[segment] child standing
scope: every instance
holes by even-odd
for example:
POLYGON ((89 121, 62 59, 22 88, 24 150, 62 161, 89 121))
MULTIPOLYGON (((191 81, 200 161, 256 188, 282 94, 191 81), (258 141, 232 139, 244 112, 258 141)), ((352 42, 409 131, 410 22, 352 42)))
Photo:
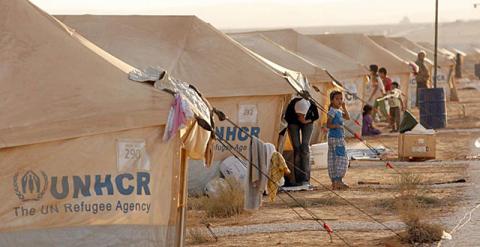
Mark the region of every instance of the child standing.
POLYGON ((328 113, 327 128, 329 129, 328 136, 328 170, 329 176, 332 182, 332 189, 345 189, 350 188, 342 181, 347 171, 348 165, 348 160, 346 152, 346 147, 344 131, 343 127, 344 123, 344 119, 349 120, 350 117, 345 105, 342 92, 338 91, 333 91, 330 95, 330 108, 328 113))
MULTIPOLYGON (((373 106, 373 111, 372 116, 374 120, 378 119, 378 122, 380 119, 377 114, 379 110, 380 110, 385 107, 380 107, 380 102, 378 99, 386 95, 385 88, 381 77, 379 76, 378 71, 378 67, 376 64, 372 64, 371 66, 370 64, 370 76, 371 90, 371 94, 369 98, 368 99, 369 104, 373 106)), ((386 112, 379 111, 382 113, 382 116, 386 117, 386 112)))
POLYGON ((392 127, 391 133, 392 132, 398 132, 399 130, 401 113, 404 109, 404 106, 402 98, 402 93, 400 89, 399 90, 399 86, 398 82, 393 82, 392 85, 393 89, 391 90, 387 96, 388 97, 388 101, 390 108, 389 112, 390 116, 390 123, 392 127))
POLYGON ((367 104, 363 108, 363 112, 362 117, 363 115, 362 126, 362 136, 372 136, 381 134, 381 131, 373 126, 373 122, 372 115, 373 108, 372 106, 367 104))

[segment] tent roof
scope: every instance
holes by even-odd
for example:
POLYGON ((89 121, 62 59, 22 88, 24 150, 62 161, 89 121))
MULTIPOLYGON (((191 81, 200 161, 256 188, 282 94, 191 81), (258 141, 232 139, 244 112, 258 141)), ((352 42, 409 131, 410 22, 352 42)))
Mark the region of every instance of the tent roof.
MULTIPOLYGON (((433 44, 432 44, 428 42, 416 42, 416 43, 418 46, 423 47, 429 50, 433 51, 435 49, 433 44)), ((399 40, 398 38, 397 36, 397 40, 399 40)), ((393 38, 391 39, 396 39, 394 38, 393 38)))
MULTIPOLYGON (((438 30, 438 42, 439 47, 444 47, 450 50, 452 48, 456 48, 466 52, 471 52, 474 47, 478 47, 480 44, 479 40, 480 34, 480 20, 472 20, 464 21, 456 20, 458 21, 451 22, 439 23, 438 30)), ((434 33, 434 29, 431 25, 424 28, 416 28, 404 33, 406 38, 415 42, 420 41, 428 41, 433 42, 434 33)), ((432 52, 435 48, 431 48, 432 52)), ((472 2, 479 2, 477 1, 469 1, 472 2)))
POLYGON ((350 34, 334 34, 310 35, 318 41, 343 53, 344 53, 365 66, 369 66, 371 64, 376 64, 380 67, 386 67, 389 73, 409 73, 410 70, 405 62, 399 57, 377 44, 372 40, 363 34, 350 34))
POLYGON ((324 69, 320 68, 311 62, 274 42, 263 35, 258 33, 242 33, 237 34, 230 34, 231 37, 244 46, 256 53, 278 64, 291 69, 299 71, 306 75, 311 81, 330 81, 331 79, 324 69))
MULTIPOLYGON (((417 53, 423 50, 427 53, 427 58, 433 61, 434 57, 434 53, 433 50, 431 50, 420 45, 404 37, 391 37, 391 39, 399 43, 416 53, 417 53)), ((445 53, 441 56, 438 56, 438 63, 441 65, 451 65, 452 63, 445 53)), ((439 48, 439 53, 441 52, 439 48)))
POLYGON ((194 16, 101 16, 83 15, 81 16, 57 16, 61 21, 73 28, 97 45, 129 64, 139 68, 154 66, 160 66, 167 70, 175 78, 194 83, 206 97, 219 97, 292 94, 292 87, 286 82, 286 78, 279 72, 250 53, 247 49, 213 27, 194 16))
POLYGON ((355 77, 364 75, 368 72, 362 66, 347 56, 337 51, 319 43, 307 36, 299 33, 292 29, 283 29, 279 30, 261 31, 246 33, 244 34, 250 34, 254 33, 261 34, 285 48, 295 53, 319 67, 327 70, 337 77, 345 79, 351 77, 355 77))
POLYGON ((376 43, 386 49, 390 51, 402 59, 407 62, 412 62, 416 61, 417 57, 417 54, 407 48, 402 46, 401 44, 382 35, 373 35, 368 37, 373 40, 376 43))
MULTIPOLYGON (((405 47, 401 44, 388 37, 386 37, 382 35, 377 36, 373 35, 375 36, 369 36, 373 41, 381 46, 386 49, 390 51, 404 60, 404 61, 409 62, 415 62, 417 59, 417 53, 416 53, 405 47)), ((425 60, 428 64, 433 65, 433 63, 430 59, 426 58, 425 60)))
POLYGON ((391 37, 391 39, 399 43, 416 53, 420 52, 422 50, 426 51, 428 53, 432 53, 433 55, 433 50, 423 47, 412 41, 404 37, 391 37))
POLYGON ((25 0, 0 0, 0 73, 0 148, 44 142, 102 133, 165 124, 172 96, 146 86, 128 80, 126 73, 88 48, 73 36, 55 19, 25 0))

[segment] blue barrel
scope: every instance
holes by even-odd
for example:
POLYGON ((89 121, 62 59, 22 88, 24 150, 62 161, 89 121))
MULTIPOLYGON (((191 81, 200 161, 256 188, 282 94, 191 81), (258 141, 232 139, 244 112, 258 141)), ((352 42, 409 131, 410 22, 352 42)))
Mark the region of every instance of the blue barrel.
POLYGON ((425 89, 420 89, 419 94, 419 103, 420 119, 420 123, 425 127, 429 129, 436 129, 445 128, 447 124, 447 119, 446 104, 445 93, 443 88, 427 88, 425 89))

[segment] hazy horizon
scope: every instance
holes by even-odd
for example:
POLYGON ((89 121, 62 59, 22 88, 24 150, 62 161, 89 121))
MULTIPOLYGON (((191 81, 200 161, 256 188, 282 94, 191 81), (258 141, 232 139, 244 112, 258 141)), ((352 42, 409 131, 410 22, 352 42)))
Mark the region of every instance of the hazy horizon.
MULTIPOLYGON (((406 16, 411 22, 430 23, 434 21, 434 1, 405 0, 401 1, 387 0, 299 0, 294 2, 285 0, 247 0, 243 1, 235 0, 224 1, 216 0, 204 0, 200 1, 186 0, 163 0, 159 1, 149 0, 138 0, 134 1, 122 0, 106 0, 102 1, 88 0, 83 1, 67 0, 32 0, 33 3, 51 14, 96 14, 139 15, 195 15, 219 28, 228 29, 256 28, 295 27, 324 26, 366 25, 394 24, 398 23, 406 16)), ((480 20, 480 7, 474 8, 474 3, 480 3, 480 0, 468 0, 446 1, 440 0, 440 22, 450 22, 458 20, 480 20)))

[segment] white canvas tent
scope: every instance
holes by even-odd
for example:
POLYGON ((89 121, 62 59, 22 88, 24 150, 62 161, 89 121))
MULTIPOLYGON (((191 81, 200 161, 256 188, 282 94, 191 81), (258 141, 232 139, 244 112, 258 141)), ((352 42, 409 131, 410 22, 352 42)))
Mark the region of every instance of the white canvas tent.
MULTIPOLYGON (((319 67, 308 60, 285 48, 274 42, 263 35, 258 33, 239 33, 235 34, 230 34, 231 37, 250 50, 277 64, 300 72, 307 77, 310 83, 318 88, 322 92, 327 92, 335 87, 332 81, 332 79, 326 71, 326 70, 319 67)), ((321 127, 317 128, 312 137, 312 144, 321 141, 320 131, 321 127)), ((322 98, 320 95, 318 101, 323 105, 328 104, 328 99, 324 95, 322 98)), ((320 120, 318 124, 323 124, 320 120)))
POLYGON ((433 51, 435 49, 433 44, 429 42, 420 42, 422 41, 414 43, 426 50, 429 49, 427 50, 433 51))
MULTIPOLYGON (((434 57, 434 54, 433 49, 426 47, 420 45, 404 37, 389 37, 394 41, 399 43, 403 46, 409 49, 415 53, 422 51, 422 50, 426 52, 427 56, 426 56, 429 60, 433 61, 434 57)), ((449 54, 445 53, 443 53, 440 48, 439 50, 438 63, 440 68, 444 67, 448 67, 452 65, 453 65, 453 61, 454 57, 449 54)))
MULTIPOLYGON (((388 37, 382 36, 369 36, 374 42, 386 49, 390 51, 402 59, 409 64, 414 64, 417 59, 417 53, 414 52, 405 47, 401 44, 388 37)), ((416 84, 412 77, 409 83, 409 100, 410 98, 409 105, 410 107, 415 104, 416 96, 416 84)), ((431 72, 433 68, 433 63, 427 58, 425 62, 428 68, 431 72)))
MULTIPOLYGON (((368 72, 361 65, 350 58, 339 52, 324 45, 320 44, 313 39, 307 36, 301 34, 292 29, 283 29, 279 30, 262 31, 237 34, 234 35, 261 35, 265 37, 291 52, 292 52, 318 67, 323 68, 331 74, 338 80, 341 81, 343 86, 351 92, 357 94, 361 97, 363 93, 365 82, 365 74, 368 72)), ((347 104, 352 115, 352 119, 357 120, 356 123, 361 123, 362 102, 357 98, 347 95, 347 104)), ((315 80, 310 80, 311 84, 319 87, 322 91, 322 96, 321 101, 326 108, 329 102, 328 96, 330 91, 334 89, 333 87, 325 88, 325 81, 315 80)), ((360 132, 361 126, 352 121, 348 121, 346 125, 356 132, 360 132)), ((325 113, 322 119, 326 119, 325 113)), ((327 81, 331 81, 330 77, 327 81)))
MULTIPOLYGON (((380 67, 385 67, 388 71, 388 75, 395 81, 399 82, 401 89, 405 94, 405 96, 409 97, 409 83, 411 79, 411 70, 406 62, 391 52, 382 47, 363 34, 325 34, 323 35, 312 35, 316 40, 345 54, 362 64, 368 66, 371 64, 376 64, 380 67)), ((369 82, 365 91, 364 98, 368 98, 371 91, 371 86, 369 82)))
MULTIPOLYGON (((437 82, 439 87, 443 87, 445 90, 447 100, 450 99, 450 93, 454 86, 453 78, 454 60, 455 56, 447 52, 443 51, 439 47, 437 57, 438 68, 437 75, 437 82)), ((418 53, 422 50, 426 52, 426 58, 431 61, 435 60, 434 59, 434 51, 424 47, 404 37, 392 37, 391 39, 401 44, 414 52, 418 53)), ((431 73, 430 73, 433 77, 433 62, 432 62, 431 73)))
MULTIPOLYGON (((168 113, 173 97, 152 87, 128 80, 125 71, 133 68, 118 61, 104 59, 109 56, 80 37, 74 36, 58 21, 27 1, 21 0, 0 0, 0 99, 0 155, 2 202, 0 206, 0 246, 112 246, 182 246, 186 192, 185 184, 186 176, 185 154, 182 150, 179 134, 166 143, 162 139, 168 113)), ((192 104, 192 110, 197 113, 197 109, 192 104)))
POLYGON ((304 58, 316 65, 327 70, 331 73, 340 78, 350 78, 354 77, 363 76, 368 72, 359 63, 354 61, 350 58, 339 52, 324 45, 320 44, 310 37, 301 34, 292 29, 283 29, 279 30, 262 31, 256 32, 265 36, 273 41, 289 50, 294 52, 304 58))
MULTIPOLYGON (((417 59, 417 53, 414 52, 403 46, 399 43, 389 38, 382 35, 372 35, 368 37, 373 40, 376 43, 386 49, 390 51, 402 59, 407 62, 415 62, 417 59)), ((431 61, 427 59, 427 61, 431 66, 431 61)))
MULTIPOLYGON (((480 20, 470 20, 466 21, 462 20, 457 20, 453 22, 440 23, 438 27, 438 44, 440 47, 444 47, 448 49, 455 48, 462 50, 468 53, 474 52, 474 48, 480 46, 479 38, 480 34, 480 20)), ((406 38, 415 42, 423 41, 423 42, 427 41, 433 43, 434 37, 434 30, 433 25, 429 25, 428 28, 417 28, 406 33, 404 33, 406 38)), ((472 9, 472 11, 478 11, 478 7, 476 10, 472 9)), ((479 1, 469 1, 472 3, 479 1)))
MULTIPOLYGON (((244 130, 268 142, 278 144, 282 112, 294 91, 292 83, 288 83, 285 69, 265 61, 210 25, 193 16, 86 16, 58 16, 60 20, 108 52, 129 64, 136 67, 161 66, 178 79, 194 83, 213 105, 223 111, 244 130)), ((189 178, 189 191, 195 194, 201 192, 205 184, 218 170, 218 164, 225 158, 232 155, 220 144, 215 145, 215 163, 212 169, 202 175, 201 169, 195 169, 198 173, 189 178)), ((249 141, 248 136, 227 122, 217 122, 217 133, 233 144, 235 148, 243 153, 248 154, 249 141)), ((306 88, 301 82, 296 88, 306 88)))
POLYGON ((302 72, 308 78, 311 83, 320 82, 330 82, 331 78, 327 73, 325 68, 321 68, 310 61, 304 58, 271 40, 262 34, 258 33, 234 33, 228 35, 250 50, 266 58, 267 59, 287 68, 302 72))
MULTIPOLYGON (((434 49, 435 51, 434 45, 428 42, 414 42, 402 37, 403 38, 395 38, 401 40, 402 40, 405 42, 406 39, 408 44, 409 43, 414 44, 414 45, 432 53, 433 54, 434 49)), ((441 56, 440 59, 440 60, 444 60, 445 56, 448 60, 449 58, 450 63, 454 61, 450 61, 455 58, 455 53, 452 52, 444 48, 438 48, 439 55, 441 56)), ((476 48, 473 48, 473 52, 474 50, 476 48)))

